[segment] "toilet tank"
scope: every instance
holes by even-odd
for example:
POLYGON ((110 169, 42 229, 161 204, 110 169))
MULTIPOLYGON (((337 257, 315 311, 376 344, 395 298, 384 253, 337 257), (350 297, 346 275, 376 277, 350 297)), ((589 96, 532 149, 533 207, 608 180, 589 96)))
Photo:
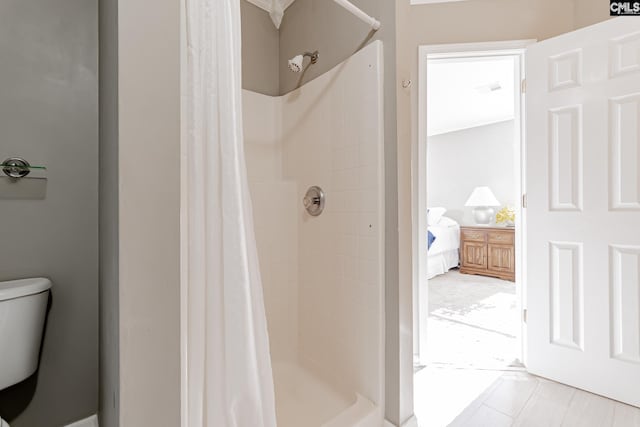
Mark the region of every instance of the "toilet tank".
POLYGON ((51 283, 49 279, 43 278, 34 278, 0 282, 0 390, 8 387, 24 380, 33 374, 37 368, 40 348, 51 283))

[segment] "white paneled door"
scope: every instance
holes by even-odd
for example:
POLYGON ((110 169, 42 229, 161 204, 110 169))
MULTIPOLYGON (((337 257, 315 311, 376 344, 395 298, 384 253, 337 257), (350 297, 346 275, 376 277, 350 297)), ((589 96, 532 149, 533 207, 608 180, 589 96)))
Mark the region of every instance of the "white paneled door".
POLYGON ((526 98, 527 124, 526 154, 527 232, 527 364, 529 372, 640 407, 640 28, 640 17, 624 17, 611 20, 532 45, 526 52, 527 93, 526 98))

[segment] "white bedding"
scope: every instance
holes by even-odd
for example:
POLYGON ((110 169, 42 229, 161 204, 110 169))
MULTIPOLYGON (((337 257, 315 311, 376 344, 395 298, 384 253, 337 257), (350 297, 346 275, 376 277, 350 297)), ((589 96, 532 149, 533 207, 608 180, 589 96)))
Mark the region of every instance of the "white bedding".
POLYGON ((453 250, 429 256, 428 255, 427 278, 428 280, 436 276, 441 275, 447 272, 451 269, 457 267, 459 264, 459 254, 458 250, 453 250))
POLYGON ((428 226, 428 230, 436 237, 428 251, 428 256, 459 249, 460 237, 460 227, 458 223, 449 226, 445 225, 432 225, 428 226))
POLYGON ((436 238, 428 251, 428 278, 430 279, 438 275, 446 273, 450 269, 458 266, 459 262, 460 226, 452 220, 446 225, 429 225, 428 229, 436 238))

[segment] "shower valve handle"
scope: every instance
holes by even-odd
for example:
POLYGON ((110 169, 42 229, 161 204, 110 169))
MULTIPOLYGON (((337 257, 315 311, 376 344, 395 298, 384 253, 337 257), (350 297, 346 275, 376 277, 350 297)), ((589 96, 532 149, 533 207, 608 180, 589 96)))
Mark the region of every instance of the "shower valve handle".
POLYGON ((311 197, 307 196, 306 195, 303 199, 303 203, 306 209, 314 205, 319 205, 322 199, 318 196, 311 197))
POLYGON ((325 202, 325 197, 324 193, 321 188, 316 186, 311 186, 307 191, 305 195, 302 200, 305 208, 308 213, 313 216, 317 216, 321 214, 324 208, 325 202))

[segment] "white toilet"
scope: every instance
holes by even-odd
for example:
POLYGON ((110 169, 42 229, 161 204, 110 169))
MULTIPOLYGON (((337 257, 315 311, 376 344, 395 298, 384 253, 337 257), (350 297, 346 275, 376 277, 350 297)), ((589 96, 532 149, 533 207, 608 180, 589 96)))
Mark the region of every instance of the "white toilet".
MULTIPOLYGON (((0 355, 0 391, 26 379, 34 373, 37 368, 44 323, 48 301, 49 291, 52 285, 50 280, 45 278, 35 278, 0 282, 0 355)), ((0 427, 10 427, 7 423, 0 418, 0 427)))

